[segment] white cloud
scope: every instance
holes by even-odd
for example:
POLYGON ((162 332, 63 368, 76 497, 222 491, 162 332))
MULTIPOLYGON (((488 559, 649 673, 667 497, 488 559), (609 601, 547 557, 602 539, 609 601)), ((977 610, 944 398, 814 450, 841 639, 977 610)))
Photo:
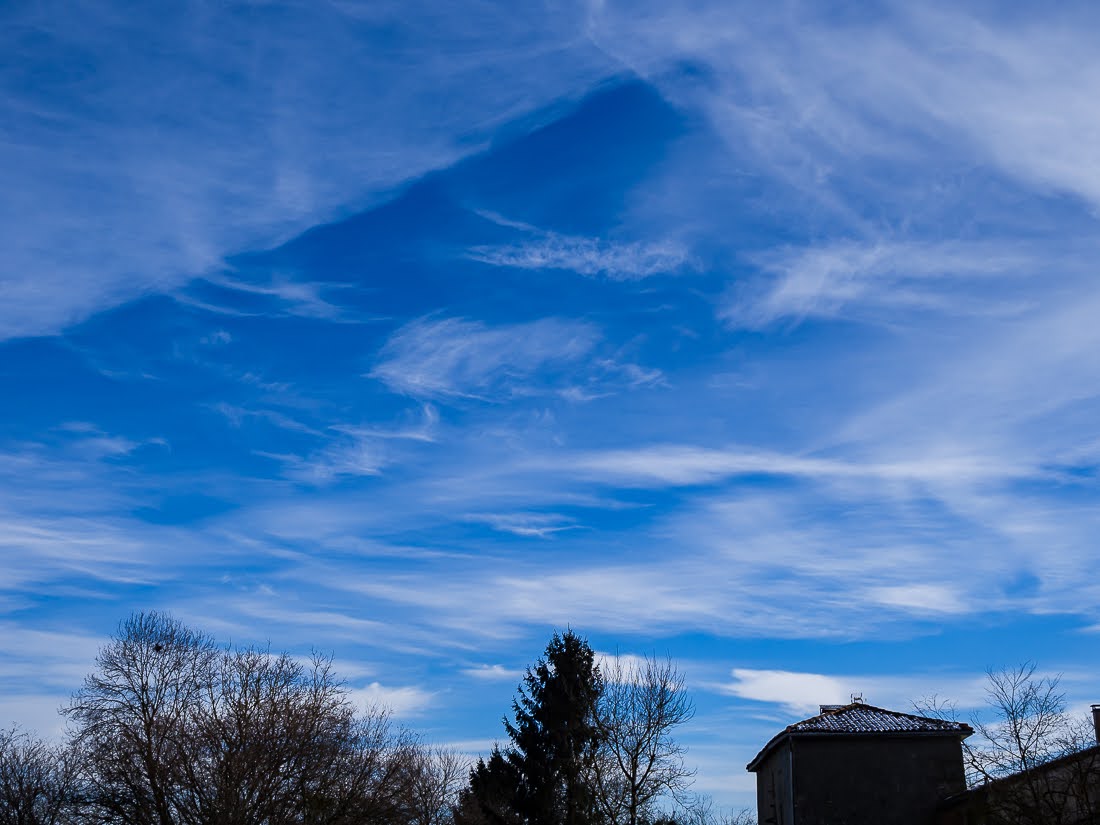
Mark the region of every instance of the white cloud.
POLYGON ((524 676, 524 670, 507 668, 499 664, 485 665, 463 669, 462 673, 474 679, 489 681, 497 681, 516 682, 524 676))
MULTIPOLYGON (((592 5, 587 29, 595 42, 639 74, 652 79, 673 102, 701 108, 737 154, 749 152, 776 178, 787 181, 821 204, 857 223, 838 191, 854 177, 862 185, 881 190, 872 161, 921 162, 935 166, 947 158, 979 163, 1006 173, 1035 188, 1070 193, 1100 205, 1100 143, 1087 137, 1100 134, 1100 115, 1091 101, 1100 73, 1100 60, 1093 46, 1091 14, 1067 7, 1056 14, 1024 14, 981 17, 958 5, 926 4, 837 19, 801 3, 765 11, 728 3, 676 4, 599 2, 592 5), (688 84, 670 68, 686 60, 705 68, 707 83, 688 84)), ((920 174, 903 183, 891 178, 891 200, 904 190, 917 191, 924 183, 920 174)))
POLYGON ((794 714, 816 715, 821 704, 848 704, 854 694, 869 704, 903 712, 913 712, 913 703, 931 695, 951 700, 963 709, 978 708, 984 700, 985 675, 966 676, 952 675, 835 675, 807 672, 734 668, 731 672, 734 681, 713 688, 739 698, 779 705, 787 712, 794 714))
POLYGON ((643 672, 647 661, 646 657, 634 654, 611 653, 596 651, 595 656, 596 662, 605 678, 621 674, 624 679, 629 679, 632 675, 643 672))
POLYGON ((361 706, 383 708, 388 710, 397 718, 413 717, 423 713, 433 704, 435 693, 415 686, 385 686, 378 682, 372 682, 363 687, 349 689, 348 694, 352 701, 361 706))
POLYGON ((586 323, 549 318, 521 324, 491 327, 476 321, 454 318, 437 319, 423 318, 401 327, 389 340, 380 354, 379 364, 369 373, 396 391, 423 398, 470 397, 491 397, 529 391, 529 380, 541 370, 575 362, 588 353, 599 339, 597 331, 586 323))
POLYGON ((897 481, 927 481, 1004 479, 1023 476, 1036 472, 1038 468, 1005 464, 981 454, 959 454, 929 455, 885 463, 819 458, 733 447, 724 449, 678 444, 657 444, 628 449, 599 451, 570 455, 562 464, 601 481, 629 486, 650 487, 712 484, 735 476, 756 475, 794 476, 815 479, 855 479, 897 481))
MULTIPOLYGON (((339 611, 307 609, 280 597, 276 591, 265 591, 261 590, 262 598, 239 598, 237 608, 241 615, 248 618, 280 623, 322 632, 329 638, 339 634, 348 637, 356 637, 366 634, 378 634, 386 632, 388 628, 384 622, 365 619, 339 611)), ((340 671, 342 676, 353 677, 356 673, 340 671)))
POLYGON ((344 476, 379 476, 384 467, 392 461, 391 453, 384 444, 373 439, 348 438, 327 447, 319 453, 306 459, 291 455, 275 456, 286 464, 285 475, 289 478, 308 483, 323 484, 344 476))
MULTIPOLYGON (((288 315, 338 322, 361 322, 367 319, 358 316, 326 297, 327 293, 349 289, 347 285, 295 280, 288 276, 272 277, 268 283, 254 283, 224 274, 206 274, 203 279, 192 282, 190 287, 177 290, 172 294, 178 302, 214 313, 235 316, 262 314, 269 316, 288 315), (212 284, 219 289, 247 294, 250 298, 268 302, 265 306, 245 311, 197 297, 202 287, 207 284, 212 284)), ((217 343, 227 343, 229 339, 225 337, 217 343)))
POLYGON ((79 686, 85 676, 92 671, 98 650, 107 640, 102 637, 90 635, 77 628, 69 628, 65 630, 30 628, 9 621, 0 624, 0 683, 6 685, 5 692, 21 692, 20 680, 33 666, 38 685, 71 692, 79 686))
POLYGON ((320 431, 282 412, 270 409, 252 408, 221 402, 210 404, 210 408, 223 416, 235 427, 241 427, 246 421, 257 420, 264 421, 276 427, 317 436, 323 435, 320 431))
POLYGON ((575 524, 573 520, 560 515, 549 513, 481 513, 468 516, 469 521, 487 524, 495 530, 525 537, 546 538, 563 531, 578 529, 579 525, 575 524))
POLYGON ((922 613, 948 615, 970 613, 973 607, 966 603, 964 592, 959 588, 943 584, 921 583, 882 586, 868 588, 862 595, 877 603, 890 607, 908 610, 916 614, 922 613))
POLYGON ((148 584, 168 578, 172 575, 149 556, 147 542, 120 519, 104 517, 71 517, 39 516, 0 510, 0 552, 7 558, 4 581, 0 587, 8 591, 36 590, 45 582, 61 580, 71 576, 83 577, 87 584, 148 584))
POLYGON ((894 466, 832 460, 816 463, 779 455, 744 463, 736 450, 705 456, 701 469, 693 447, 682 464, 679 451, 660 455, 659 473, 649 466, 644 447, 640 456, 605 452, 515 456, 514 451, 448 454, 427 479, 411 480, 379 493, 365 510, 359 496, 272 505, 249 516, 248 523, 281 542, 306 542, 330 552, 376 557, 367 536, 398 537, 411 518, 421 532, 488 516, 519 514, 496 527, 530 536, 548 527, 542 507, 621 508, 612 491, 622 487, 654 491, 696 482, 716 486, 706 491, 675 491, 673 502, 648 516, 655 492, 634 501, 636 522, 611 543, 596 512, 587 527, 556 543, 568 561, 518 551, 513 539, 452 539, 443 546, 414 537, 412 548, 395 544, 387 554, 432 562, 432 587, 406 569, 364 575, 334 567, 321 571, 314 560, 295 574, 326 589, 336 603, 367 597, 462 645, 468 637, 508 637, 525 627, 568 624, 610 631, 664 635, 699 628, 723 636, 890 638, 970 616, 1067 610, 1088 617, 1100 610, 1100 585, 1091 588, 1088 532, 1097 524, 1086 503, 1049 508, 1018 500, 1011 488, 1029 473, 1004 473, 932 458, 894 466), (736 474, 789 473, 784 483, 744 483, 736 474), (606 498, 582 495, 586 484, 609 491, 606 498), (541 517, 535 524, 525 523, 529 512, 541 517))
POLYGON ((723 687, 724 691, 740 698, 779 704, 785 708, 799 713, 815 711, 819 704, 842 704, 851 700, 850 686, 845 678, 812 673, 736 668, 731 672, 735 682, 723 687))
POLYGON ((806 249, 789 249, 756 255, 755 261, 771 278, 736 290, 720 314, 733 324, 760 328, 779 320, 854 316, 896 320, 900 311, 931 311, 939 314, 1001 316, 1020 313, 1027 305, 1027 299, 1011 281, 1023 278, 1036 279, 1048 272, 1052 261, 1013 242, 863 242, 843 241, 806 249), (1009 287, 1016 287, 1015 298, 1009 287))
POLYGON ((467 253, 470 258, 495 266, 529 269, 561 269, 587 276, 600 276, 619 281, 638 280, 660 274, 675 274, 690 264, 690 256, 682 245, 670 241, 660 242, 620 242, 547 233, 538 238, 510 245, 472 247, 467 253))
POLYGON ((335 436, 323 448, 305 458, 294 455, 264 454, 285 464, 284 476, 291 479, 312 484, 326 484, 342 477, 377 476, 406 453, 398 442, 410 442, 414 444, 430 444, 435 441, 439 415, 433 405, 425 404, 421 409, 423 420, 419 423, 407 426, 386 428, 376 426, 335 424, 328 428, 335 436))

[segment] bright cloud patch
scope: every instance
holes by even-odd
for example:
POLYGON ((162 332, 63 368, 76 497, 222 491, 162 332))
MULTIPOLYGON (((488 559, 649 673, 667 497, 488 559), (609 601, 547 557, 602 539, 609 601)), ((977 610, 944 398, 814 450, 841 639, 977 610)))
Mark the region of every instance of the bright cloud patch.
POLYGON ((754 474, 795 476, 813 479, 839 479, 940 481, 955 479, 1011 478, 1026 473, 1026 468, 1000 464, 979 456, 964 454, 933 456, 888 462, 852 462, 740 449, 711 449, 688 445, 666 444, 572 456, 568 464, 598 478, 630 485, 647 486, 708 484, 727 478, 754 474))
POLYGON ((415 716, 426 711, 433 702, 433 693, 415 686, 385 686, 378 682, 372 682, 364 687, 349 689, 349 698, 354 702, 369 707, 377 707, 386 709, 399 718, 415 716))
POLYGON ((949 586, 928 584, 913 584, 909 585, 895 585, 868 589, 867 597, 886 606, 934 614, 961 614, 970 612, 972 608, 965 603, 958 590, 949 586))
POLYGON ((473 668, 468 668, 462 671, 466 675, 478 680, 516 682, 523 677, 524 673, 523 669, 515 669, 507 668, 499 664, 483 665, 473 668))
POLYGON ((396 332, 381 351, 378 365, 369 373, 396 391, 420 398, 473 397, 493 397, 531 391, 530 379, 541 369, 575 362, 591 350, 599 338, 596 330, 589 324, 547 319, 522 324, 491 327, 479 322, 456 318, 438 319, 425 318, 410 323, 396 332))
POLYGON ((779 705, 788 713, 814 715, 822 704, 846 704, 859 695, 869 704, 907 712, 912 712, 914 703, 927 696, 950 697, 960 708, 974 708, 980 706, 984 697, 984 680, 982 676, 942 676, 831 675, 808 672, 735 668, 731 672, 734 681, 719 688, 724 692, 743 699, 779 705))

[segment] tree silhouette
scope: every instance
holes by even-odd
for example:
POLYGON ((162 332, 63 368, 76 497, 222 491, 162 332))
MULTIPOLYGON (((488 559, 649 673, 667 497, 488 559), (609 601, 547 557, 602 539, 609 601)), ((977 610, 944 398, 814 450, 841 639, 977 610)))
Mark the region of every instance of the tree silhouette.
POLYGON ((462 794, 454 815, 459 825, 587 825, 600 821, 593 771, 601 740, 595 712, 604 686, 589 643, 570 630, 553 636, 542 658, 525 673, 512 706, 514 719, 504 724, 512 744, 504 751, 496 747, 488 762, 482 760, 471 770, 469 786, 462 794))
POLYGON ((529 825, 586 825, 599 819, 596 796, 590 775, 602 740, 595 712, 604 685, 592 650, 586 641, 568 629, 564 634, 555 634, 546 649, 544 658, 527 670, 513 705, 514 723, 505 721, 513 746, 509 757, 521 779, 517 803, 529 825))
POLYGON ((694 716, 694 706, 685 689, 684 679, 669 658, 646 657, 638 661, 613 661, 604 674, 605 686, 598 705, 597 722, 601 738, 600 758, 595 762, 595 779, 601 808, 611 822, 636 825, 654 814, 654 807, 662 797, 670 797, 680 803, 694 774, 684 763, 685 748, 673 739, 673 730, 694 716))
POLYGON ((207 637, 158 612, 132 615, 97 658, 97 666, 66 710, 72 729, 71 754, 77 770, 79 821, 123 825, 386 825, 430 824, 451 791, 430 787, 436 781, 450 782, 456 769, 452 762, 437 766, 411 735, 393 728, 384 710, 357 711, 326 657, 305 662, 260 648, 219 648, 207 637))

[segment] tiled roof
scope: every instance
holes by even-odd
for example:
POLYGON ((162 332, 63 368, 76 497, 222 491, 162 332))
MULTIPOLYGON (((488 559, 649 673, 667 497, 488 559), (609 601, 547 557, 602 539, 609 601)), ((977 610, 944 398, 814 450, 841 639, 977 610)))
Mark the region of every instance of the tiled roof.
POLYGON ((820 714, 789 726, 772 738, 746 768, 752 772, 773 746, 788 736, 799 735, 843 735, 906 734, 953 735, 965 738, 973 733, 973 729, 964 723, 906 714, 857 702, 847 705, 823 706, 820 714))
POLYGON ((945 732, 972 732, 970 727, 963 723, 918 716, 884 709, 861 703, 853 703, 848 705, 830 707, 818 715, 789 726, 786 731, 834 733, 945 732))

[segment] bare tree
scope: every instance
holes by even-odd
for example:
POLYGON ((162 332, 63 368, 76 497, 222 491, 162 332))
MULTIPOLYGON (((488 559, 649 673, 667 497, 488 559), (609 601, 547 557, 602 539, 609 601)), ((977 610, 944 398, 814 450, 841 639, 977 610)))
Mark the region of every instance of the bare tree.
POLYGON ((413 825, 445 825, 450 821, 452 807, 458 803, 458 796, 470 767, 469 762, 463 755, 452 749, 440 747, 433 748, 418 746, 413 751, 410 769, 408 824, 413 825))
MULTIPOLYGON (((723 809, 715 804, 713 798, 707 795, 696 795, 684 802, 679 813, 668 819, 669 825, 757 825, 757 819, 754 811, 747 808, 737 809, 723 809)), ((659 820, 653 825, 662 825, 659 820)))
MULTIPOLYGON (((1018 823, 1025 825, 1081 825, 1100 822, 1100 799, 1096 799, 1100 778, 1100 754, 1090 749, 1097 743, 1091 722, 1068 715, 1058 676, 1038 676, 1036 663, 1027 662, 1017 667, 987 670, 986 714, 976 714, 970 719, 976 735, 962 743, 968 784, 980 800, 989 824, 1018 823)), ((955 706, 932 697, 915 703, 919 713, 956 720, 955 706)))
POLYGON ((361 742, 354 710, 341 683, 334 677, 329 660, 317 657, 308 666, 284 654, 274 655, 264 649, 225 650, 218 659, 215 678, 208 684, 206 696, 190 710, 183 735, 188 758, 176 766, 182 788, 179 816, 184 823, 293 823, 306 813, 332 815, 342 800, 340 771, 346 768, 347 754, 361 742))
POLYGON ((639 662, 626 663, 621 659, 615 660, 604 669, 604 689, 599 699, 596 715, 601 738, 601 747, 594 768, 598 799, 603 813, 610 821, 627 825, 637 825, 652 813, 654 805, 663 797, 679 798, 689 785, 694 773, 684 765, 684 748, 673 737, 674 730, 694 717, 694 706, 685 689, 684 679, 670 660, 646 657, 639 662))
POLYGON ((170 617, 157 613, 138 613, 123 622, 115 639, 99 652, 96 672, 89 675, 64 712, 73 726, 72 743, 77 759, 84 796, 103 821, 142 825, 175 825, 185 804, 177 779, 178 767, 190 760, 184 730, 188 715, 212 685, 218 653, 210 637, 195 632, 170 617))
POLYGON ((70 763, 63 751, 14 727, 0 732, 0 825, 60 825, 70 811, 72 800, 72 789, 70 763))
POLYGON ((1059 677, 1037 677, 1035 663, 1029 662, 1018 667, 988 671, 987 701, 994 714, 990 722, 975 718, 973 723, 978 739, 968 750, 970 770, 987 784, 987 803, 993 822, 1016 822, 1051 825, 1097 821, 1092 807, 1096 791, 1087 791, 1100 777, 1098 758, 1067 759, 1095 742, 1095 738, 1087 736, 1085 726, 1068 715, 1059 677), (1077 792, 1083 778, 1085 794, 1077 792))
POLYGON ((1065 711, 1065 698, 1060 689, 1058 677, 1037 677, 1035 663, 1026 663, 1018 667, 987 671, 987 703, 993 712, 993 720, 988 722, 975 717, 973 726, 978 736, 977 747, 971 747, 971 767, 985 781, 1025 771, 1059 756, 1070 733, 1070 721, 1065 711))
POLYGON ((408 733, 393 730, 386 712, 370 709, 360 714, 350 701, 346 688, 333 674, 330 660, 319 656, 306 664, 289 656, 255 648, 217 648, 210 639, 161 614, 137 614, 121 625, 119 635, 98 654, 97 667, 65 711, 71 721, 73 752, 77 754, 87 820, 107 825, 385 825, 409 822, 414 805, 416 742, 408 733))

